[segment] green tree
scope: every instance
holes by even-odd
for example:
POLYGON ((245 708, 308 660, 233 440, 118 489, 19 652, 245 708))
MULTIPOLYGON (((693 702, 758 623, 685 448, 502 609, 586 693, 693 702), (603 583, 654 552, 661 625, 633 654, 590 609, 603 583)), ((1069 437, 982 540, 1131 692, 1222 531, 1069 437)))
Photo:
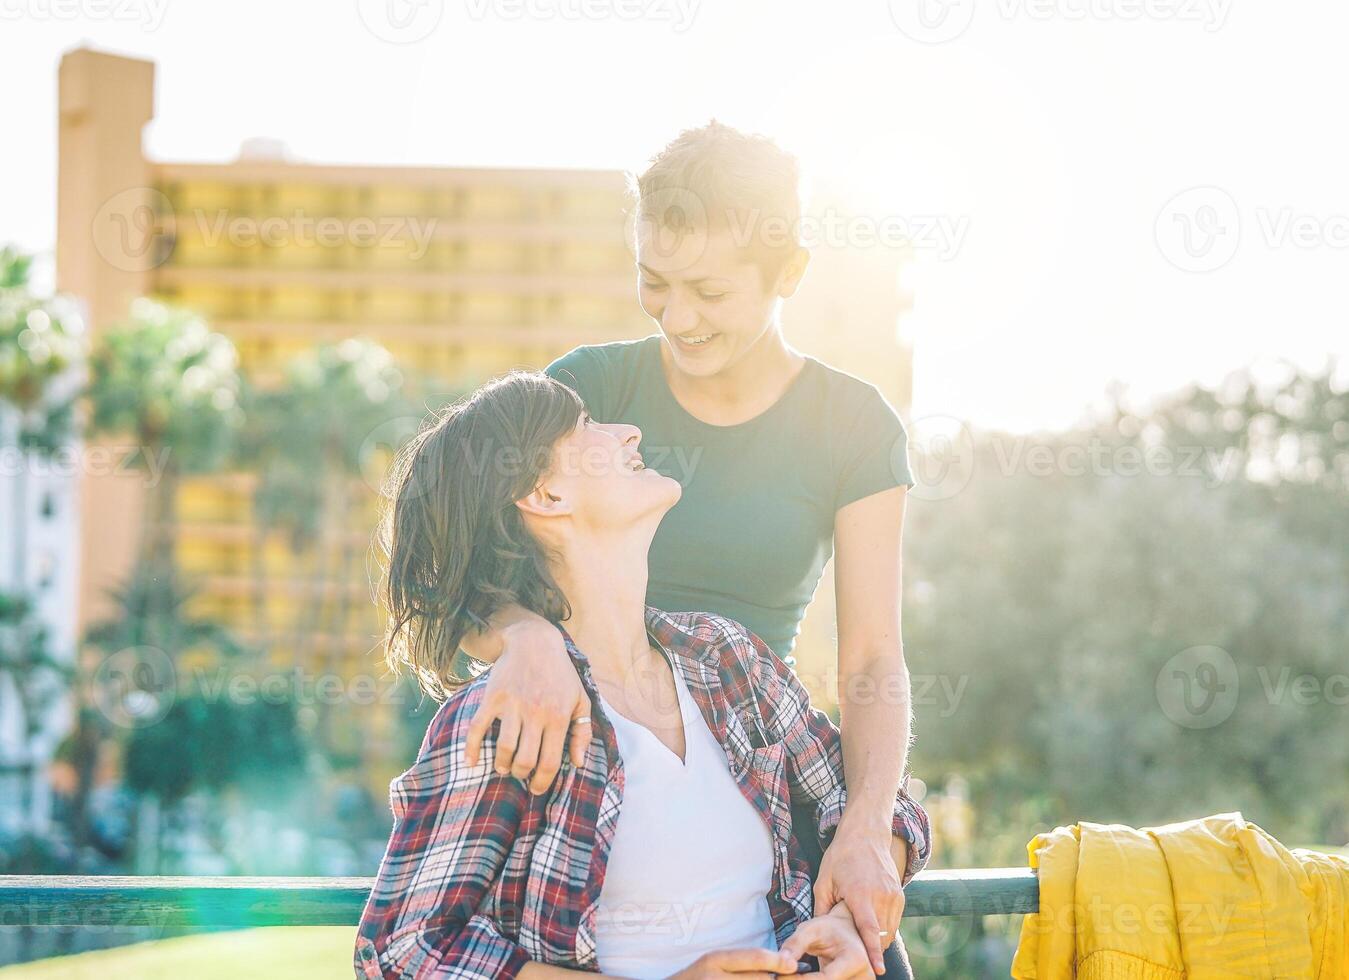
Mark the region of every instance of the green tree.
POLYGON ((177 492, 181 476, 214 471, 225 461, 244 419, 239 400, 241 383, 234 346, 227 337, 211 331, 203 320, 188 312, 142 298, 133 303, 129 320, 104 332, 92 358, 88 393, 91 433, 134 439, 134 460, 152 481, 142 525, 141 563, 157 575, 176 579, 174 551, 177 492))
POLYGON ((20 779, 19 811, 25 819, 30 819, 33 811, 32 784, 38 762, 31 753, 44 731, 50 710, 66 695, 73 672, 69 659, 56 656, 51 650, 47 630, 32 614, 32 603, 22 596, 0 592, 0 693, 8 685, 13 705, 19 712, 24 744, 30 748, 30 755, 14 767, 20 779))
MULTIPOLYGON (((188 312, 142 298, 133 302, 128 321, 105 330, 93 354, 86 393, 90 434, 125 438, 133 442, 132 461, 143 471, 149 488, 142 517, 139 555, 128 581, 113 592, 117 613, 87 630, 85 644, 103 655, 92 679, 93 697, 105 716, 120 717, 129 704, 177 696, 177 666, 187 650, 211 648, 226 656, 238 656, 239 646, 220 626, 188 616, 184 608, 193 591, 180 577, 176 555, 176 503, 181 476, 213 471, 225 460, 244 418, 239 405, 240 380, 235 349, 226 336, 211 332, 204 321, 188 312)), ((86 805, 91 781, 92 754, 80 752, 77 798, 73 807, 77 840, 87 835, 86 805)), ((93 746, 97 740, 81 727, 72 739, 74 746, 93 746)), ((92 711, 79 713, 82 727, 98 719, 92 711)))
POLYGON ((82 321, 67 298, 35 296, 29 285, 30 258, 10 248, 0 250, 0 452, 16 454, 17 463, 11 483, 12 510, 3 524, 10 548, 8 576, 13 594, 0 594, 0 674, 13 693, 12 710, 18 710, 29 755, 15 766, 22 785, 20 811, 26 820, 32 816, 31 785, 37 760, 30 756, 41 735, 51 707, 61 696, 70 678, 69 656, 63 658, 50 648, 50 635, 33 613, 28 587, 29 482, 34 466, 69 444, 84 347, 82 321))
MULTIPOLYGON (((1343 471, 1343 391, 1326 375, 1302 375, 1257 396, 1255 383, 1231 378, 1221 389, 1242 392, 1240 398, 1201 388, 1181 393, 1145 414, 1115 413, 1087 430, 1027 437, 978 434, 974 480, 951 500, 914 503, 907 543, 905 632, 914 674, 918 736, 914 764, 934 777, 956 771, 972 778, 979 817, 998 827, 1025 802, 1045 798, 1045 825, 1079 820, 1153 823, 1238 808, 1276 834, 1297 841, 1329 840, 1339 833, 1349 801, 1349 717, 1331 685, 1346 673, 1349 513, 1345 485, 1332 475, 1343 471), (1228 714, 1210 726, 1177 715, 1164 690, 1178 653, 1208 647, 1237 695, 1228 714), (1034 447, 1044 447, 1053 465, 1038 470, 1027 462, 1034 447), (1076 464, 1092 446, 1103 461, 1096 469, 1076 464), (1311 697, 1294 696, 1299 677, 1316 688, 1311 697), (1282 435, 1269 435, 1270 417, 1277 410, 1282 435)), ((1043 826, 1022 827, 1020 843, 1043 826)))
MULTIPOLYGON (((1349 707, 1341 687, 1349 673, 1349 502, 1346 391, 1331 371, 1234 374, 1213 388, 1191 388, 1144 409, 1124 409, 1124 396, 1098 420, 1077 430, 1032 435, 972 434, 972 480, 951 498, 926 500, 916 491, 906 532, 905 639, 914 685, 916 732, 913 767, 932 786, 952 772, 969 778, 976 814, 974 861, 978 865, 1022 864, 1027 840, 1038 831, 1082 820, 1151 825, 1236 809, 1292 845, 1337 844, 1349 839, 1349 707), (1198 705, 1213 693, 1212 706, 1192 713, 1176 684, 1192 681, 1198 705), (1198 655, 1212 680, 1185 664, 1198 655)), ((959 921, 949 928, 910 928, 936 954, 917 967, 921 976, 992 976, 983 954, 1008 938, 1017 923, 994 923, 982 937, 959 921)))
MULTIPOLYGON (((309 575, 300 612, 291 624, 289 642, 299 664, 321 663, 326 674, 338 671, 337 652, 349 636, 354 618, 366 617, 369 589, 353 600, 350 590, 362 568, 359 558, 369 546, 369 530, 362 527, 360 509, 366 497, 352 492, 369 467, 372 448, 411 433, 414 419, 404 392, 404 375, 385 348, 366 340, 354 339, 319 347, 290 362, 280 388, 249 394, 249 419, 239 461, 259 474, 254 508, 259 535, 254 547, 255 622, 264 630, 266 619, 262 606, 267 590, 262 546, 270 528, 283 530, 298 568, 308 563, 309 575), (322 658, 315 655, 320 639, 326 651, 322 658)), ((327 742, 333 733, 325 713, 323 732, 327 742)))

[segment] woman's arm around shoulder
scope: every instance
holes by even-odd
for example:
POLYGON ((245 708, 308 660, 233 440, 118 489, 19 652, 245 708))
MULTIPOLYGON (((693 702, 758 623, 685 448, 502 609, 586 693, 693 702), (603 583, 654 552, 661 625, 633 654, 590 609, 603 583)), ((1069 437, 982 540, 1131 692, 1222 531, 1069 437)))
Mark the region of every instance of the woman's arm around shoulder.
POLYGON ((486 676, 482 706, 471 722, 464 748, 466 765, 476 766, 483 757, 500 773, 528 781, 529 789, 537 795, 548 791, 562 765, 564 745, 574 765, 582 765, 592 732, 588 719, 591 705, 573 665, 558 627, 543 617, 513 603, 495 613, 486 628, 460 643, 470 656, 492 665, 486 676), (499 735, 492 751, 484 752, 484 741, 494 722, 500 721, 499 735))

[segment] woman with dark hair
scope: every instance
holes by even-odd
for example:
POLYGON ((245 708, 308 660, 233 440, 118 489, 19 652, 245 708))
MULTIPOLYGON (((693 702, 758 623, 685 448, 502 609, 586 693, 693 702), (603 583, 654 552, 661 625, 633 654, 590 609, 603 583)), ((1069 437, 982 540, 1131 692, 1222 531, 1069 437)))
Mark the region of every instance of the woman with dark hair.
MULTIPOLYGON (((646 604, 647 553, 658 525, 682 494, 679 482, 643 465, 636 427, 593 422, 573 390, 540 374, 516 373, 484 386, 421 432, 401 454, 391 476, 389 509, 380 534, 388 563, 383 589, 390 614, 388 653, 393 666, 413 670, 426 691, 443 702, 428 729, 416 763, 390 787, 395 828, 358 930, 355 964, 359 976, 552 977, 579 970, 628 977, 757 977, 797 972, 801 959, 815 957, 830 977, 870 976, 871 963, 846 907, 813 912, 810 876, 792 827, 792 804, 809 805, 824 836, 835 828, 847 802, 839 733, 788 669, 758 637, 732 619, 700 612, 667 613, 646 604), (495 741, 512 734, 486 726, 486 677, 465 681, 455 662, 462 637, 508 604, 525 608, 556 626, 589 704, 588 740, 542 793, 491 764, 495 741), (470 763, 463 748, 476 732, 489 750, 470 763)), ((930 848, 926 815, 901 793, 894 799, 890 861, 905 880, 930 848)))

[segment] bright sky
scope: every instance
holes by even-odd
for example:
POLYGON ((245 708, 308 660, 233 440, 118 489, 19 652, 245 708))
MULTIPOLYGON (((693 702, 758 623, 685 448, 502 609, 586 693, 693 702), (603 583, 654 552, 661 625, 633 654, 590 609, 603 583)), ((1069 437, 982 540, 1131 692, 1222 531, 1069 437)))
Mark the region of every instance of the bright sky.
POLYGON ((911 278, 917 308, 901 325, 916 349, 915 417, 938 413, 1015 431, 1070 422, 1116 378, 1145 394, 1212 379, 1248 362, 1286 356, 1314 368, 1333 352, 1349 363, 1344 287, 1349 280, 1349 130, 1342 122, 1349 5, 1211 0, 593 0, 0 0, 0 82, 7 93, 0 240, 48 251, 54 242, 56 69, 61 52, 81 43, 158 62, 158 108, 146 148, 161 160, 230 160, 248 136, 279 137, 301 160, 452 165, 635 166, 680 129, 712 118, 777 136, 821 176, 849 187, 863 203, 851 227, 907 228, 918 246, 911 278))

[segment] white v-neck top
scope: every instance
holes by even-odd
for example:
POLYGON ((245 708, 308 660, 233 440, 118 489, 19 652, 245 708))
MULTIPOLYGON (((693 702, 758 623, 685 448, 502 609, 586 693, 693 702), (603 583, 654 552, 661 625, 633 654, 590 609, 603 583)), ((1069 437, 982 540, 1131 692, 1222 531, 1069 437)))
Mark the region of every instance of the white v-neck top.
POLYGON ((621 806, 596 913, 596 950, 600 972, 643 980, 668 977, 708 952, 731 948, 778 948, 766 894, 772 886, 774 847, 768 827, 734 782, 726 755, 687 688, 678 668, 671 664, 685 736, 685 758, 683 762, 647 728, 624 717, 601 697, 604 712, 614 727, 626 777, 621 806))

